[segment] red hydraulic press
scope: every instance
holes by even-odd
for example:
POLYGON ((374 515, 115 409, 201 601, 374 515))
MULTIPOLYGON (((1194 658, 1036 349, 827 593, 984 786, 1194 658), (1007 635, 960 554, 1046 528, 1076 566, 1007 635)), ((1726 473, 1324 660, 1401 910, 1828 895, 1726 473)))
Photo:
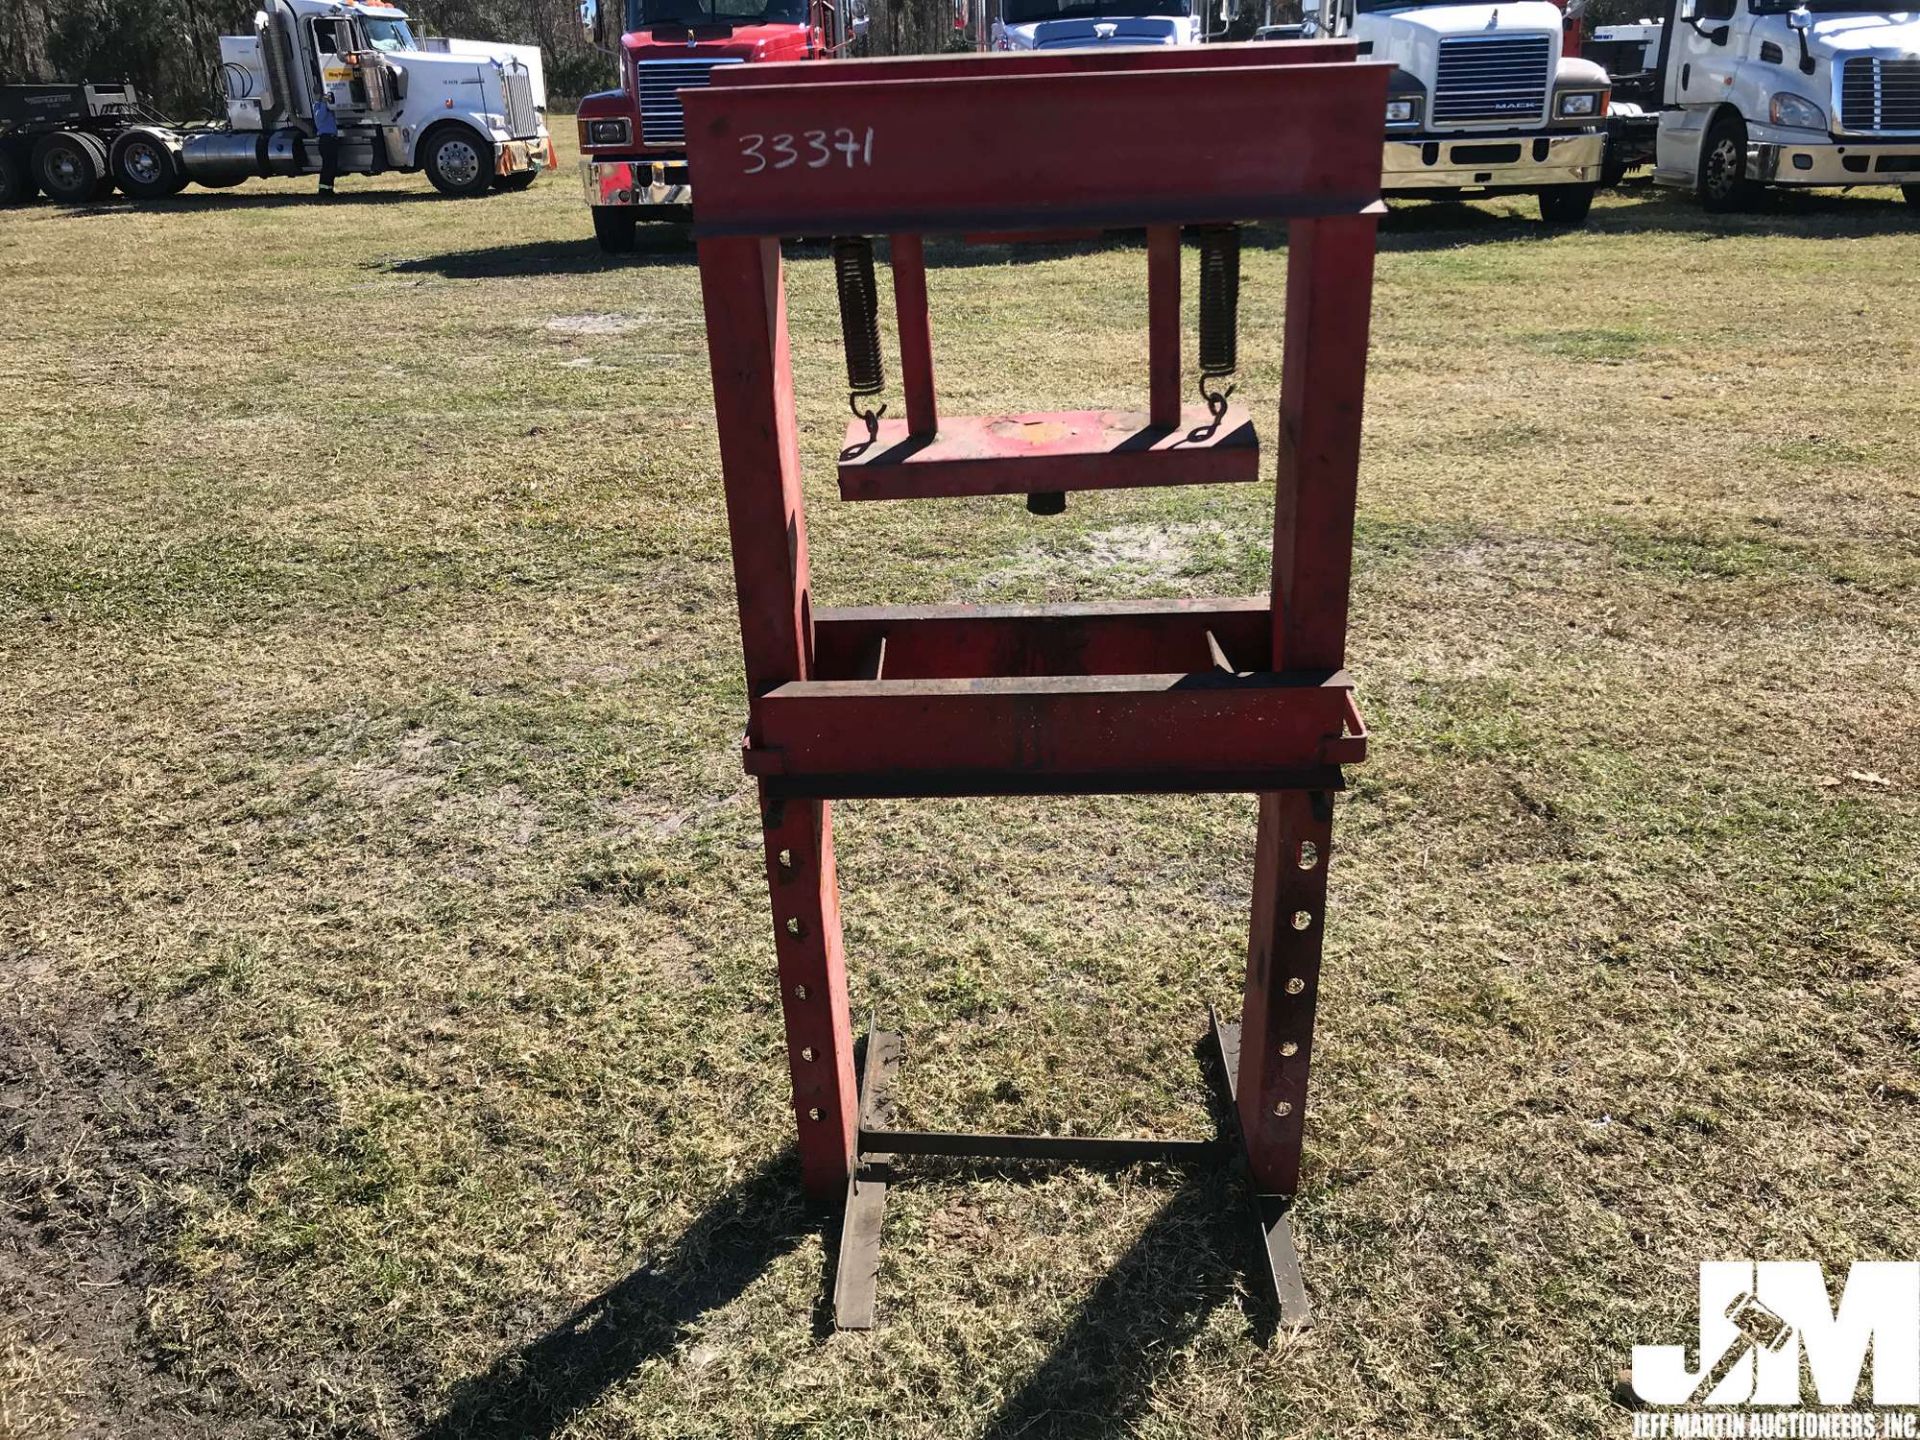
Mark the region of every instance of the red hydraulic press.
POLYGON ((834 1303, 842 1329, 872 1325, 885 1188, 905 1156, 939 1154, 1087 1163, 1208 1162, 1243 1147, 1265 1257, 1256 1272, 1284 1325, 1305 1325, 1309 1314, 1286 1212, 1298 1186, 1336 795, 1344 765, 1365 758, 1366 734, 1343 668, 1387 68, 1358 64, 1350 41, 899 60, 719 67, 710 86, 683 92, 719 436, 750 700, 743 756, 759 790, 803 1184, 812 1195, 846 1197, 834 1303), (1110 793, 1255 792, 1260 803, 1246 987, 1239 1023, 1212 1022, 1234 1136, 1170 1141, 944 1134, 885 1127, 899 1037, 870 1034, 857 1083, 829 815, 836 799, 1110 793), (1022 494, 1036 514, 1058 512, 1070 490, 1256 480, 1260 461, 1253 425, 1222 383, 1234 371, 1241 221, 1285 222, 1289 239, 1271 590, 1267 598, 1030 606, 816 607, 811 593, 780 238, 831 235, 854 411, 838 470, 848 500, 1022 494), (953 418, 938 409, 923 236, 1145 227, 1150 361, 1145 409, 953 418), (905 413, 886 419, 873 237, 888 237, 905 413), (1182 404, 1181 269, 1187 243, 1199 254, 1200 404, 1182 404))

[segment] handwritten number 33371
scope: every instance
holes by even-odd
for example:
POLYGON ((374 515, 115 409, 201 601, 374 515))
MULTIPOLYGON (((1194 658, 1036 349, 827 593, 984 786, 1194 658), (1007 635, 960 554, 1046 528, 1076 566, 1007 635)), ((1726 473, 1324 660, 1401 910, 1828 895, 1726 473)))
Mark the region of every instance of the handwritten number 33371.
POLYGON ((767 170, 785 170, 803 162, 810 169, 825 168, 841 157, 847 168, 871 164, 874 134, 870 126, 861 135, 844 126, 830 132, 823 129, 808 130, 797 136, 789 133, 769 135, 747 134, 740 136, 741 155, 749 164, 744 173, 752 176, 767 170))

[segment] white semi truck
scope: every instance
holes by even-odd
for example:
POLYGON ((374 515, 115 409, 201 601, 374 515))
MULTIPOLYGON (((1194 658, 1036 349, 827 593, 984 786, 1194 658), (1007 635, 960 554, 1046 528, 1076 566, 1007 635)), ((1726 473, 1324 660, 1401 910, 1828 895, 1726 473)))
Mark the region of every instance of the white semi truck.
POLYGON ((955 28, 969 34, 976 49, 996 51, 1074 49, 1120 46, 1190 45, 1225 38, 1228 27, 1240 15, 1240 0, 955 0, 955 28))
POLYGON ((1390 198, 1444 200, 1521 193, 1537 194, 1543 220, 1558 225, 1584 222, 1604 172, 1609 79, 1599 65, 1563 54, 1563 12, 1547 0, 1460 3, 1456 0, 1305 0, 1301 23, 1263 27, 1262 37, 1351 37, 1358 42, 1362 59, 1394 64, 1387 105, 1382 190, 1390 198))
POLYGON ((1907 0, 1680 0, 1660 35, 1657 71, 1660 87, 1654 178, 1658 184, 1691 189, 1710 210, 1738 209, 1757 186, 1836 187, 1899 185, 1909 205, 1920 208, 1920 15, 1907 0))
MULTIPOLYGON (((473 42, 417 42, 404 10, 351 0, 274 0, 254 16, 252 34, 220 37, 227 115, 225 126, 182 126, 133 107, 70 107, 74 122, 35 137, 19 189, 40 188, 56 199, 77 203, 117 187, 134 198, 169 197, 191 182, 218 189, 258 177, 315 173, 321 168, 311 115, 317 95, 326 94, 337 118, 339 172, 424 171, 437 190, 459 197, 527 186, 554 161, 544 117, 545 96, 538 49, 473 42)), ((42 87, 91 93, 99 87, 42 87)))

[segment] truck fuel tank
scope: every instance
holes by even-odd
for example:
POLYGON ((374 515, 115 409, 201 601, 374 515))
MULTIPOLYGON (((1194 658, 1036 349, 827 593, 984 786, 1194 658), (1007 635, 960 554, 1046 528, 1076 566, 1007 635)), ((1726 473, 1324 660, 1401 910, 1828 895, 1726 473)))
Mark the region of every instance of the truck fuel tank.
POLYGON ((299 138, 287 130, 269 134, 257 131, 204 131, 187 133, 182 137, 181 164, 188 179, 205 184, 226 185, 274 173, 296 173, 300 167, 297 150, 291 144, 299 138), (288 161, 283 165, 271 164, 284 136, 288 161))

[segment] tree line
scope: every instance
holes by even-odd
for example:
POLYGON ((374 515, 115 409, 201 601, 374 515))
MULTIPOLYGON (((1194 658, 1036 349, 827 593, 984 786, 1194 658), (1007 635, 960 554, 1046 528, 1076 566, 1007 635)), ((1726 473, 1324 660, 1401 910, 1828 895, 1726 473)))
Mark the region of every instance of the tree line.
MULTIPOLYGON (((259 0, 0 0, 0 81, 130 80, 161 110, 182 119, 221 114, 223 110, 218 44, 219 35, 250 33, 259 0)), ((581 95, 616 84, 611 49, 617 42, 617 3, 600 4, 591 33, 582 23, 579 0, 413 0, 406 7, 420 33, 539 45, 545 54, 549 97, 555 109, 566 109, 581 95)), ((865 51, 874 54, 934 53, 968 43, 953 27, 953 0, 869 0, 871 27, 865 51)), ((1589 23, 1631 18, 1648 0, 1589 0, 1589 23)), ((1265 7, 1256 0, 1246 0, 1230 35, 1236 39, 1248 37, 1265 7)), ((1297 19, 1299 0, 1279 0, 1274 19, 1297 19)))
MULTIPOLYGON (((223 114, 218 36, 249 33, 260 0, 0 0, 0 82, 131 81, 160 109, 181 119, 223 114)), ((545 55, 549 95, 556 109, 586 93, 615 84, 613 59, 594 45, 582 26, 577 0, 420 0, 405 5, 418 33, 540 45, 545 55)))

